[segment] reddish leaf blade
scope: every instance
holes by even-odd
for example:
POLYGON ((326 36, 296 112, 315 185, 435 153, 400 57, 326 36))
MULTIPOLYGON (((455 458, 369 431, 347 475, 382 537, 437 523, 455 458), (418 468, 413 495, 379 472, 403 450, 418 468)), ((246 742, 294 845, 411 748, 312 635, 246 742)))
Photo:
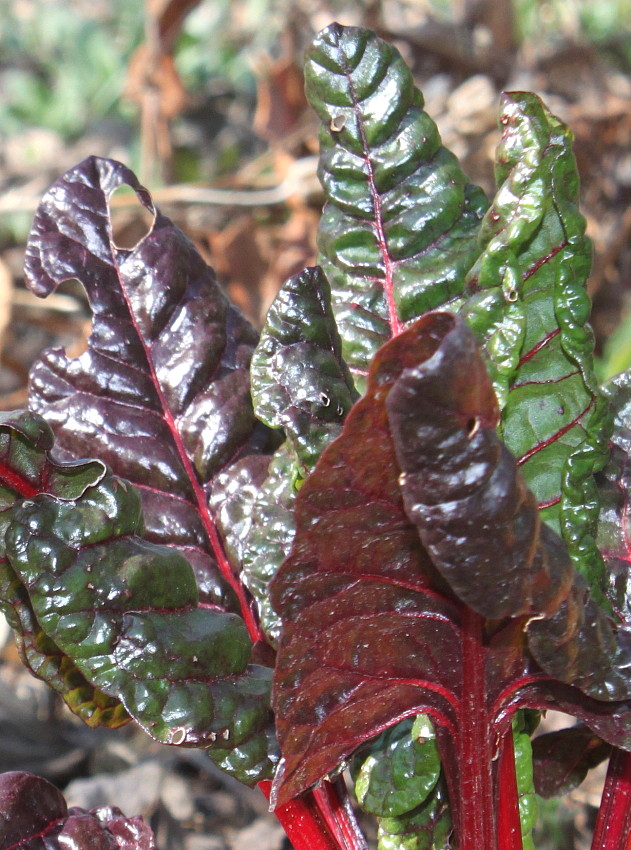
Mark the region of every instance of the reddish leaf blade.
MULTIPOLYGON (((540 539, 536 511, 521 510, 533 497, 519 485, 514 460, 511 468, 492 430, 496 408, 482 385, 469 394, 468 384, 487 380, 467 342, 472 336, 462 321, 446 314, 430 314, 382 348, 373 364, 366 396, 350 411, 341 436, 329 446, 297 497, 295 546, 272 585, 273 602, 286 621, 277 663, 274 700, 284 766, 276 781, 277 799, 281 803, 318 781, 363 742, 407 715, 425 711, 435 721, 458 831, 473 817, 478 846, 493 847, 496 837, 493 809, 497 765, 494 759, 512 713, 519 705, 562 705, 599 726, 599 733, 631 747, 629 703, 598 703, 574 689, 554 682, 537 668, 526 650, 526 626, 532 615, 552 615, 574 584, 567 554, 549 531, 540 539), (423 549, 424 529, 411 523, 409 515, 424 500, 414 491, 409 468, 402 480, 396 458, 409 436, 400 417, 397 430, 389 400, 397 390, 404 397, 420 368, 441 362, 433 387, 424 386, 417 424, 422 438, 442 447, 443 473, 447 485, 472 486, 484 465, 484 450, 490 452, 482 482, 493 482, 485 497, 471 503, 467 523, 449 541, 445 526, 459 502, 448 490, 435 493, 436 512, 429 520, 428 550, 423 549), (515 560, 491 564, 474 549, 485 550, 493 521, 513 528, 515 560), (476 566, 486 587, 485 599, 476 599, 457 569, 445 569, 445 552, 459 539, 464 555, 462 573, 476 566), (493 500, 506 504, 504 515, 491 512, 480 534, 477 508, 491 506, 493 500), (459 465, 457 445, 462 439, 478 448, 462 469, 459 465), (450 349, 449 336, 466 341, 458 357, 450 349), (441 401, 430 417, 424 418, 421 404, 441 401), (493 478, 493 461, 504 459, 502 474, 493 478), (455 378, 463 361, 467 363, 467 381, 455 378), (464 596, 481 608, 480 614, 457 598, 464 596), (526 555, 528 559, 523 580, 518 566, 526 555), (485 611, 510 620, 485 620, 485 611), (513 573, 520 592, 515 594, 509 580, 513 573), (454 416, 459 422, 458 435, 449 426, 454 416), (467 808, 474 797, 480 812, 467 808), (438 434, 427 422, 437 421, 438 434)), ((553 634, 537 654, 546 664, 557 650, 553 634)), ((437 474, 429 493, 440 478, 430 459, 428 477, 437 474)), ((500 524, 496 531, 507 540, 509 535, 500 524)), ((608 666, 599 646, 599 663, 608 666)))
POLYGON ((117 808, 102 808, 88 812, 76 807, 69 810, 61 792, 46 780, 23 772, 12 772, 0 774, 0 850, 65 850, 72 847, 94 850, 155 850, 155 839, 149 826, 139 817, 126 818, 117 808))
POLYGON ((61 450, 69 457, 96 454, 141 489, 148 533, 152 540, 181 546, 197 570, 205 601, 234 608, 234 598, 218 578, 217 569, 240 598, 242 612, 254 637, 258 633, 240 586, 234 578, 224 554, 207 503, 211 480, 243 453, 258 452, 268 442, 268 431, 255 421, 249 396, 249 360, 258 335, 224 296, 211 271, 182 233, 153 207, 150 197, 127 168, 113 161, 90 157, 55 183, 41 201, 27 249, 26 272, 29 287, 40 296, 48 295, 64 280, 77 277, 85 286, 95 316, 87 352, 72 361, 60 350, 48 351, 34 367, 31 377, 31 405, 53 424, 61 450), (108 206, 109 196, 121 185, 132 186, 144 206, 156 216, 152 230, 133 251, 119 249, 113 244, 108 206))

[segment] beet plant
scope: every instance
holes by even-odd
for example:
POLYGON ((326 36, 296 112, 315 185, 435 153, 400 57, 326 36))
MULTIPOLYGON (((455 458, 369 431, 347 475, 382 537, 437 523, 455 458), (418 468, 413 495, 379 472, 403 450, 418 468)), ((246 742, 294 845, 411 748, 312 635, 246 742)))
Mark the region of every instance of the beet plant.
MULTIPOLYGON (((490 203, 446 150, 399 53, 370 32, 334 24, 319 34, 306 59, 307 96, 322 122, 319 172, 326 197, 319 233, 320 265, 291 278, 279 292, 260 336, 226 299, 211 270, 123 164, 90 157, 59 179, 41 200, 27 249, 26 276, 29 288, 43 298, 69 278, 83 282, 94 316, 87 350, 74 360, 61 350, 46 351, 31 372, 29 410, 4 413, 0 425, 1 600, 27 668, 54 688, 87 724, 116 727, 132 721, 166 745, 204 748, 219 768, 266 793, 296 850, 364 848, 342 772, 348 767, 357 806, 377 817, 380 850, 515 850, 532 847, 534 775, 546 796, 565 792, 600 758, 611 756, 593 849, 626 850, 631 830, 631 601, 628 493, 631 443, 631 377, 623 374, 602 389, 595 379, 586 282, 592 254, 578 206, 578 182, 570 132, 532 93, 502 96, 495 196, 490 203), (124 184, 155 217, 151 230, 132 251, 115 246, 107 201, 124 184), (578 719, 573 728, 530 740, 542 710, 560 708, 578 719)), ((59 848, 71 834, 77 846, 151 848, 142 826, 118 813, 63 813, 63 800, 23 774, 6 774, 0 787, 1 848, 59 848), (23 815, 35 795, 43 804, 36 824, 23 815)))

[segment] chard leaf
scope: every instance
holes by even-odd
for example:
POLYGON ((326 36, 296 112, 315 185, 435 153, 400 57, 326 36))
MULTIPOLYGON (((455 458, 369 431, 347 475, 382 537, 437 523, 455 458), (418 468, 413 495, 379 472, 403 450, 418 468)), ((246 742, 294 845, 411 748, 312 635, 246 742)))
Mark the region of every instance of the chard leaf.
POLYGON ((606 564, 610 581, 608 593, 614 612, 624 628, 631 629, 631 527, 629 513, 629 500, 631 496, 631 376, 628 372, 614 377, 607 387, 607 395, 615 418, 608 464, 598 478, 600 502, 600 512, 598 532, 598 543, 606 564))
POLYGON ((320 261, 331 284, 335 314, 343 341, 343 352, 359 389, 363 390, 368 367, 379 346, 401 329, 403 323, 456 298, 462 294, 464 276, 477 256, 476 233, 487 204, 481 189, 469 184, 455 157, 443 147, 435 124, 424 111, 422 94, 414 87, 411 73, 397 50, 368 30, 333 24, 321 32, 306 55, 305 74, 307 98, 321 119, 319 174, 327 199, 319 229, 320 261))
POLYGON ((242 579, 257 601, 261 624, 272 645, 279 639, 280 623, 269 602, 269 583, 289 551, 295 530, 293 512, 297 488, 312 469, 326 444, 339 435, 343 419, 357 397, 349 371, 341 356, 341 342, 331 307, 329 284, 320 268, 315 266, 291 277, 280 290, 269 311, 251 366, 253 402, 256 415, 270 427, 284 429, 288 441, 275 452, 264 481, 256 481, 245 462, 237 470, 245 485, 235 485, 234 468, 221 478, 213 492, 219 524, 234 562, 242 566, 242 579))
POLYGON ((48 296, 62 281, 77 277, 84 285, 93 311, 93 327, 86 352, 72 360, 61 350, 47 351, 31 370, 30 405, 52 423, 61 455, 72 458, 96 453, 116 473, 128 479, 141 489, 148 539, 179 547, 195 568, 202 600, 221 609, 240 610, 254 639, 259 633, 242 589, 224 554, 207 500, 214 478, 244 454, 255 454, 269 446, 269 431, 254 418, 249 391, 249 363, 258 335, 227 300, 211 271, 181 232, 153 206, 149 195, 128 169, 113 161, 90 157, 58 180, 41 200, 28 244, 25 268, 28 287, 39 296, 48 296), (113 192, 124 184, 134 189, 141 203, 156 217, 150 233, 132 250, 118 248, 113 242, 108 202, 113 192))
POLYGON ((53 446, 54 438, 52 430, 41 417, 27 410, 0 412, 0 511, 10 507, 19 496, 26 497, 45 492, 59 499, 72 499, 80 497, 87 488, 99 482, 105 474, 106 466, 97 460, 58 464, 51 459, 49 453, 53 446))
POLYGON ((515 769, 523 850, 535 850, 532 833, 537 821, 538 811, 537 801, 534 787, 533 772, 532 745, 529 731, 525 727, 523 719, 523 712, 519 712, 513 722, 513 738, 515 769))
POLYGON ((515 462, 494 434, 498 407, 471 332, 458 317, 442 313, 428 315, 382 347, 372 367, 366 396, 352 408, 340 437, 329 446, 296 497, 296 535, 291 553, 272 583, 272 600, 284 623, 276 670, 273 701, 283 759, 275 781, 275 800, 278 805, 320 780, 366 741, 410 714, 427 713, 435 724, 457 830, 467 798, 467 765, 476 764, 482 782, 497 782, 496 751, 516 708, 562 706, 616 745, 631 750, 631 692, 628 648, 598 607, 586 600, 586 582, 574 571, 561 542, 549 528, 539 522, 536 501, 524 485, 515 462), (502 541, 500 560, 487 554, 495 538, 502 541))
POLYGON ((259 342, 252 359, 251 372, 253 404, 256 416, 272 428, 283 428, 298 460, 302 478, 310 472, 327 443, 339 433, 343 419, 357 397, 351 376, 341 354, 342 345, 331 307, 331 296, 329 284, 320 267, 313 267, 291 277, 282 287, 271 306, 259 342))
POLYGON ((468 278, 469 299, 462 312, 484 346, 501 409, 500 435, 516 458, 526 482, 537 498, 543 519, 564 538, 576 568, 586 577, 599 601, 603 603, 607 576, 595 542, 599 503, 593 474, 606 463, 610 423, 605 402, 595 380, 592 361, 593 337, 589 324, 590 302, 585 286, 591 263, 591 245, 585 234, 585 222, 578 209, 579 186, 570 130, 532 93, 512 92, 503 96, 500 122, 504 131, 497 152, 496 177, 499 189, 481 225, 479 237, 482 251, 468 278))
POLYGON ((408 813, 419 806, 433 790, 440 774, 440 762, 433 729, 427 717, 421 715, 417 718, 409 718, 383 732, 380 736, 354 758, 352 766, 352 774, 356 798, 364 810, 379 817, 396 817, 408 813))
POLYGON ((155 850, 156 846, 152 831, 141 817, 126 818, 118 808, 108 807, 86 811, 76 806, 69 810, 61 792, 45 779, 22 772, 0 773, 0 850, 66 850, 70 848, 89 848, 93 850, 155 850))
POLYGON ((612 749, 611 745, 603 741, 582 723, 577 725, 538 736, 532 741, 532 757, 534 768, 534 781, 537 794, 545 799, 566 794, 578 786, 585 778, 589 770, 596 766, 609 757, 612 749))
POLYGON ((436 785, 424 802, 415 809, 398 817, 384 817, 378 819, 378 850, 448 850, 451 846, 449 839, 452 831, 452 826, 444 783, 441 779, 436 785))
POLYGON ((26 590, 39 626, 100 692, 120 699, 128 713, 157 741, 178 745, 236 747, 265 734, 270 723, 269 698, 271 671, 264 667, 248 666, 251 644, 244 622, 237 615, 199 606, 195 577, 190 565, 178 551, 144 540, 140 498, 134 487, 110 474, 75 501, 61 501, 45 494, 21 501, 0 514, 0 533, 9 565, 26 590))
MULTIPOLYGON (((81 497, 88 487, 98 483, 105 476, 106 468, 100 461, 57 464, 49 456, 54 440, 50 427, 36 414, 29 411, 0 412, 0 515, 19 499, 45 492, 60 500, 70 500, 81 497)), ((59 693, 72 710, 90 726, 104 725, 115 728, 130 721, 129 716, 117 698, 105 695, 88 682, 70 658, 41 630, 26 591, 3 556, 0 560, 0 607, 15 633, 17 648, 24 663, 35 676, 44 680, 59 693)))

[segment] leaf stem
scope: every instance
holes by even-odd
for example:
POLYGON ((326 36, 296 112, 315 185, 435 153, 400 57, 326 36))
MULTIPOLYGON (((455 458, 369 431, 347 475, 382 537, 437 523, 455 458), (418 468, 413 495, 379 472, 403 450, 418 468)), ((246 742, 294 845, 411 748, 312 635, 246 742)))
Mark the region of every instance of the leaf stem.
POLYGON ((501 850, 523 850, 523 845, 519 812, 519 799, 516 776, 515 758, 512 729, 509 727, 501 744, 498 790, 498 831, 501 850))
MULTIPOLYGON (((322 812, 318 801, 312 791, 275 809, 274 813, 295 850, 346 850, 347 845, 340 843, 332 834, 327 824, 327 818, 322 812)), ((269 801, 272 782, 266 780, 257 784, 259 788, 269 801)))
POLYGON ((616 748, 612 752, 595 828, 592 846, 592 850, 631 850, 631 753, 616 748))

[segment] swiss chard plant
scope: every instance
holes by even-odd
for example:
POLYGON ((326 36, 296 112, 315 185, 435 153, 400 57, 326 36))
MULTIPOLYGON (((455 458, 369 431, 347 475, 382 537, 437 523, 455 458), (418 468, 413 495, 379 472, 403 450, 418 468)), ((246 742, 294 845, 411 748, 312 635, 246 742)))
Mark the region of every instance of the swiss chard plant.
MULTIPOLYGON (((204 748, 219 768, 266 793, 296 850, 360 850, 365 846, 342 773, 348 768, 356 806, 377 817, 380 850, 517 850, 532 847, 535 789, 548 796, 570 790, 598 760, 611 756, 593 850, 626 850, 631 832, 631 638, 630 525, 631 375, 622 375, 602 389, 594 376, 586 283, 592 254, 578 206, 578 183, 570 132, 533 94, 515 92, 502 96, 495 196, 490 203, 445 148, 399 53, 369 31, 332 25, 318 36, 306 59, 307 96, 321 120, 319 172, 326 198, 319 234, 320 264, 288 280, 272 306, 260 337, 224 295, 212 272, 125 166, 91 157, 57 180, 41 201, 27 249, 26 276, 30 289, 43 298, 69 278, 83 282, 94 316, 86 352, 73 359, 62 350, 45 351, 31 372, 29 410, 4 413, 0 422, 0 596, 25 664, 90 725, 120 726, 134 720, 155 740, 171 746, 204 748), (114 244, 108 200, 124 184, 155 217, 151 230, 132 251, 114 244), (577 719, 576 727, 530 740, 543 710, 560 708, 577 719)), ((140 823, 113 812, 68 812, 58 794, 23 774, 7 774, 0 785, 0 849, 65 847, 60 836, 91 829, 105 847, 152 847, 140 823), (21 812, 36 797, 41 811, 36 824, 21 812)))

